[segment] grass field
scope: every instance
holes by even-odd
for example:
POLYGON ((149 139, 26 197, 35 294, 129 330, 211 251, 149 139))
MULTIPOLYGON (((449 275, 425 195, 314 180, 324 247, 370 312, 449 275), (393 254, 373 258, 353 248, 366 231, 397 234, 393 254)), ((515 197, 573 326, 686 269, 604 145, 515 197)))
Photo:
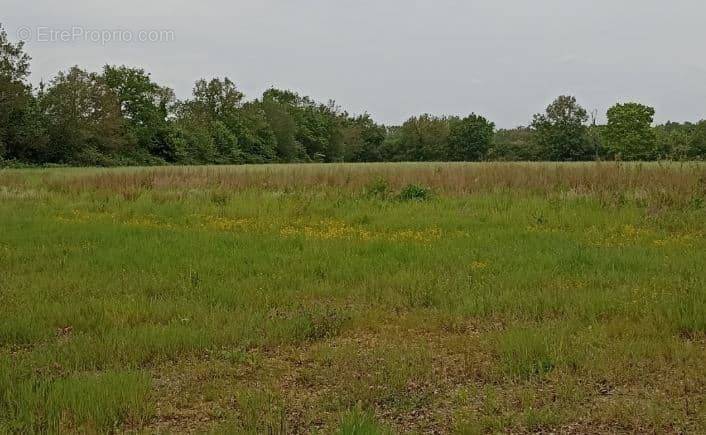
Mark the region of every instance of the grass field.
POLYGON ((606 164, 446 164, 324 165, 131 169, 0 170, 0 432, 194 431, 271 433, 504 432, 705 432, 706 419, 706 165, 606 164))

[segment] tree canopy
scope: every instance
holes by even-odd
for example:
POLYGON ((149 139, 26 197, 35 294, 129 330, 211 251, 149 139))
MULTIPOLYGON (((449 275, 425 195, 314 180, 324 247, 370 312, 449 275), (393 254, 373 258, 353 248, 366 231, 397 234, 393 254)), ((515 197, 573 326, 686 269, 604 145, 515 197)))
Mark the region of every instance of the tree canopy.
POLYGON ((617 104, 607 112, 607 125, 597 125, 595 111, 590 124, 588 112, 570 95, 559 96, 541 113, 535 114, 529 126, 496 130, 494 122, 474 112, 466 116, 424 114, 411 117, 400 125, 386 126, 378 123, 368 114, 350 114, 331 101, 323 103, 289 90, 271 88, 255 99, 248 99, 229 77, 196 80, 190 97, 177 99, 173 90, 160 84, 144 68, 121 65, 105 65, 101 71, 91 72, 76 66, 56 74, 48 83, 32 86, 29 81, 31 60, 22 42, 12 42, 0 26, 0 164, 132 165, 183 164, 228 164, 286 162, 337 162, 535 160, 570 161, 605 159, 638 160, 665 159, 706 159, 706 121, 666 124, 652 127, 655 109, 638 103, 617 104))
POLYGON ((656 148, 657 138, 655 131, 651 128, 655 112, 654 108, 637 103, 627 103, 625 104, 618 104, 610 108, 607 113, 608 121, 605 132, 606 142, 611 153, 618 158, 626 160, 650 160, 658 157, 656 148))

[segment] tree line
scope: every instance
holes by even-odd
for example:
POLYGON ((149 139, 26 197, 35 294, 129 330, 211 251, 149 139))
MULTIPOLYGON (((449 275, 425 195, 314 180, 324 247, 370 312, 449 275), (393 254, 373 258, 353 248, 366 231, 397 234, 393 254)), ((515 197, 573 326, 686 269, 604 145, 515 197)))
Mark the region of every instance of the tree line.
POLYGON ((424 115, 413 117, 400 126, 385 126, 377 123, 367 114, 353 116, 332 102, 323 104, 289 90, 269 89, 259 98, 248 101, 229 78, 196 81, 190 98, 178 100, 173 90, 156 83, 144 69, 107 65, 100 72, 90 72, 76 66, 58 73, 50 82, 32 86, 29 81, 30 59, 21 42, 12 43, 0 26, 0 164, 44 164, 85 165, 233 164, 280 162, 325 162, 547 160, 551 161, 622 160, 706 160, 706 120, 695 123, 669 123, 653 127, 654 109, 638 103, 617 104, 607 112, 607 124, 601 125, 572 96, 560 96, 527 126, 514 129, 496 129, 494 123, 475 113, 465 117, 424 115))

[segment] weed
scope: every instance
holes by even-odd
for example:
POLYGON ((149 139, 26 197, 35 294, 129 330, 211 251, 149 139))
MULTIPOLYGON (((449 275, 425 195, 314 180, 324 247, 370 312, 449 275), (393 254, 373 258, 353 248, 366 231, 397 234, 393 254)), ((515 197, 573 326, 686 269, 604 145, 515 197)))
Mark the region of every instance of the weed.
POLYGON ((404 201, 425 201, 431 197, 431 193, 430 189, 420 185, 414 184, 409 184, 400 191, 398 195, 398 199, 404 201))
POLYGON ((386 199, 389 195, 391 190, 389 182, 385 178, 379 177, 365 187, 365 196, 369 198, 382 199, 386 199))
POLYGON ((337 431, 337 434, 342 435, 382 435, 390 433, 390 431, 379 423, 371 412, 363 410, 362 405, 358 404, 355 408, 347 412, 341 419, 340 426, 337 431))

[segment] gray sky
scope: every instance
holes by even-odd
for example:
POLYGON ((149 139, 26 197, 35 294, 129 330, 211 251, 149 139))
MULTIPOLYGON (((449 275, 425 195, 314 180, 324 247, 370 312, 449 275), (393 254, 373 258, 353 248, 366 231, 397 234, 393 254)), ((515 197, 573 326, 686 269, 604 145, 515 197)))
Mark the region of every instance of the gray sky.
POLYGON ((449 114, 482 113, 502 128, 525 124, 559 94, 575 94, 583 106, 603 113, 617 101, 639 101, 657 107, 657 121, 706 119, 706 25, 706 3, 702 0, 472 0, 254 0, 250 1, 142 0, 99 1, 93 0, 2 0, 0 20, 13 40, 22 31, 32 58, 33 80, 49 79, 59 70, 76 64, 95 71, 106 63, 145 67, 159 83, 175 88, 178 97, 187 97, 196 78, 228 75, 252 99, 271 86, 291 89, 323 101, 333 99, 352 113, 368 112, 378 121, 393 124, 420 113, 449 114), (94 31, 123 32, 106 38, 94 31), (162 42, 139 42, 140 38, 162 38, 162 42), (169 32, 158 34, 139 33, 152 30, 169 32), (72 35, 55 35, 63 30, 72 35))

